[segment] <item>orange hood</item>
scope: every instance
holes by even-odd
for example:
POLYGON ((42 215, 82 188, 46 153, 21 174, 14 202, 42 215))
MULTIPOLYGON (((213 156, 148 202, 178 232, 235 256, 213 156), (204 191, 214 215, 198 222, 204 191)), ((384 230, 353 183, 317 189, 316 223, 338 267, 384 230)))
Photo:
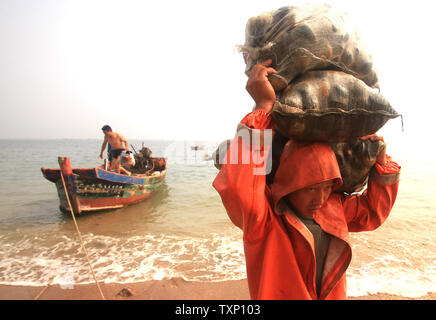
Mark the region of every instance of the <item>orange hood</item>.
MULTIPOLYGON (((327 143, 315 142, 298 142, 290 139, 284 148, 280 160, 280 164, 275 175, 274 181, 271 187, 274 208, 277 209, 277 205, 283 197, 293 192, 307 187, 312 185, 330 180, 335 180, 334 190, 338 188, 342 185, 342 180, 339 167, 334 152, 327 143)), ((280 210, 275 211, 280 213, 280 210)))

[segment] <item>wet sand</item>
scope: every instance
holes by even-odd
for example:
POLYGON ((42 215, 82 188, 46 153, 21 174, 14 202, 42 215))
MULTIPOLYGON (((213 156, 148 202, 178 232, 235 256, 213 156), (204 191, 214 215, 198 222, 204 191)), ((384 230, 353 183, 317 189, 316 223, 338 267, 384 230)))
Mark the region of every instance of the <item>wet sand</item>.
MULTIPOLYGON (((171 279, 169 280, 157 280, 125 284, 111 283, 110 284, 100 283, 100 287, 106 300, 250 300, 247 282, 246 280, 241 280, 217 282, 192 282, 181 279, 171 279)), ((85 284, 75 285, 69 288, 60 285, 38 286, 20 286, 0 285, 0 300, 34 300, 35 298, 39 300, 101 300, 102 297, 95 283, 90 284, 85 284)), ((423 297, 415 298, 411 298, 381 293, 380 294, 357 297, 349 297, 349 300, 436 300, 436 293, 429 293, 423 297)))

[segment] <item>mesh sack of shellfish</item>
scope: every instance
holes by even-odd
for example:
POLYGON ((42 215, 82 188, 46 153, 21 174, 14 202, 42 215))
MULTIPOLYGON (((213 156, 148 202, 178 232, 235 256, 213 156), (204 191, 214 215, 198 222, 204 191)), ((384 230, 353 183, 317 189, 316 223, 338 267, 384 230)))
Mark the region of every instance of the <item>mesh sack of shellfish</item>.
MULTIPOLYGON (((358 139, 348 142, 333 142, 329 143, 336 156, 340 170, 343 182, 342 186, 335 192, 345 192, 349 194, 361 191, 367 183, 370 172, 376 161, 378 155, 385 147, 385 143, 379 140, 375 141, 358 139)), ((275 174, 279 166, 282 152, 285 144, 290 140, 276 131, 273 138, 271 151, 272 155, 270 159, 272 162, 271 167, 271 171, 266 173, 266 184, 271 185, 274 181, 275 174)), ((212 157, 216 168, 220 170, 223 163, 226 163, 226 157, 227 151, 231 144, 231 140, 225 140, 220 144, 212 157)))
POLYGON ((272 110, 276 130, 286 137, 298 140, 339 142, 352 140, 367 135, 375 133, 389 120, 401 116, 392 107, 385 97, 376 90, 369 87, 361 80, 351 75, 339 71, 324 70, 308 72, 294 81, 284 90, 278 94, 276 102, 272 110))
POLYGON ((339 165, 340 170, 343 182, 343 185, 336 191, 341 192, 352 193, 361 191, 367 183, 371 168, 373 167, 379 154, 385 147, 385 143, 379 140, 373 141, 369 140, 357 140, 349 142, 341 142, 329 143, 334 152, 339 165))
MULTIPOLYGON (((343 184, 336 192, 344 192, 351 194, 362 190, 366 186, 370 172, 376 161, 378 155, 385 147, 385 143, 378 140, 374 141, 357 139, 349 142, 333 142, 329 143, 336 156, 340 170, 343 184)), ((279 133, 275 132, 272 144, 272 170, 266 177, 267 184, 272 184, 274 180, 275 174, 279 166, 282 152, 285 144, 290 140, 279 133)))
POLYGON ((231 139, 227 139, 220 143, 215 151, 211 156, 214 162, 214 166, 219 170, 221 169, 222 165, 222 164, 226 163, 227 158, 226 160, 227 150, 228 150, 230 146, 232 141, 231 139))
POLYGON ((276 92, 281 91, 298 76, 310 70, 339 70, 350 74, 362 80, 369 86, 374 88, 378 87, 378 77, 373 65, 372 58, 361 43, 360 36, 350 24, 345 13, 326 5, 305 5, 297 7, 285 7, 250 18, 247 23, 245 33, 245 43, 238 48, 243 52, 246 65, 246 73, 248 74, 253 65, 272 58, 271 66, 279 72, 268 76, 276 92))

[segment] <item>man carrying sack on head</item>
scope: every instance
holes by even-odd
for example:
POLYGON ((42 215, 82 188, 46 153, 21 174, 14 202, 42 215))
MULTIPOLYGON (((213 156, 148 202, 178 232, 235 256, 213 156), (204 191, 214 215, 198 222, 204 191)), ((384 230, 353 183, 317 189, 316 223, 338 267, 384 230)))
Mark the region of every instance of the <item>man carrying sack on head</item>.
MULTIPOLYGON (((255 110, 244 117, 237 129, 250 131, 253 135, 238 134, 227 152, 227 159, 213 183, 232 222, 242 230, 249 288, 252 299, 346 299, 346 272, 351 260, 351 249, 348 232, 373 231, 386 220, 394 204, 398 191, 400 168, 384 151, 380 152, 370 174, 367 190, 360 194, 334 193, 343 182, 335 155, 328 143, 290 140, 284 148, 274 180, 270 187, 266 183, 267 166, 258 159, 267 159, 271 149, 271 144, 259 144, 256 139, 251 138, 256 132, 261 134, 275 127, 270 112, 276 99, 275 91, 266 77, 274 72, 269 60, 252 67, 246 88, 256 103, 255 110), (249 161, 243 161, 244 153, 249 155, 249 161)), ((383 138, 372 135, 361 139, 379 140, 383 138)))

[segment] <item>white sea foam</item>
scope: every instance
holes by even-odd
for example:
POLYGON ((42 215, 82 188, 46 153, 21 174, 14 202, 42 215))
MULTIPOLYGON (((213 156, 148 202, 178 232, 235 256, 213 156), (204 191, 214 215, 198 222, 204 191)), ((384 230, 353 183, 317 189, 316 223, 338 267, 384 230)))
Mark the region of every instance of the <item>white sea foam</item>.
POLYGON ((371 294, 384 293, 414 298, 422 297, 430 292, 436 292, 436 253, 432 238, 426 235, 418 237, 416 234, 415 241, 395 238, 390 240, 384 229, 367 235, 361 234, 352 237, 356 243, 353 246, 354 258, 347 272, 348 296, 359 296, 371 294))
MULTIPOLYGON (((175 278, 181 278, 192 281, 216 281, 240 279, 246 277, 245 270, 245 263, 240 235, 235 232, 231 235, 211 235, 206 238, 197 238, 166 235, 151 235, 139 236, 123 239, 104 236, 86 235, 84 239, 90 259, 97 277, 100 281, 109 283, 113 282, 124 283, 137 281, 156 280, 175 278)), ((43 245, 43 241, 35 241, 23 240, 18 242, 16 246, 0 246, 0 254, 3 258, 0 263, 0 283, 14 285, 45 285, 50 282, 66 285, 70 282, 77 284, 93 282, 88 264, 78 241, 64 236, 60 242, 48 247, 43 245)))
POLYGON ((423 268, 423 270, 413 269, 409 267, 394 267, 372 266, 356 269, 350 268, 347 278, 348 287, 347 292, 349 296, 361 296, 371 294, 384 293, 397 295, 407 297, 418 298, 425 295, 430 292, 436 292, 436 264, 423 268))
MULTIPOLYGON (((188 281, 215 281, 236 280, 246 278, 245 262, 240 231, 233 229, 227 234, 214 234, 201 238, 195 238, 187 236, 161 235, 149 235, 121 238, 88 234, 83 237, 98 281, 109 283, 126 283, 140 281, 182 278, 188 281)), ((40 236, 20 240, 14 245, 10 245, 10 240, 0 236, 0 283, 12 285, 45 285, 49 283, 58 284, 64 289, 72 288, 75 284, 90 283, 94 281, 78 239, 62 236, 58 242, 52 244, 41 234, 40 236)), ((415 264, 408 251, 400 250, 406 255, 382 254, 378 253, 365 262, 357 256, 347 272, 348 296, 355 296, 380 293, 394 294, 409 297, 420 297, 429 292, 436 292, 436 263, 433 255, 428 257, 434 263, 415 264)), ((356 246, 359 252, 365 247, 373 251, 374 245, 364 237, 356 246)), ((405 243, 396 242, 401 247, 407 248, 405 243)))

